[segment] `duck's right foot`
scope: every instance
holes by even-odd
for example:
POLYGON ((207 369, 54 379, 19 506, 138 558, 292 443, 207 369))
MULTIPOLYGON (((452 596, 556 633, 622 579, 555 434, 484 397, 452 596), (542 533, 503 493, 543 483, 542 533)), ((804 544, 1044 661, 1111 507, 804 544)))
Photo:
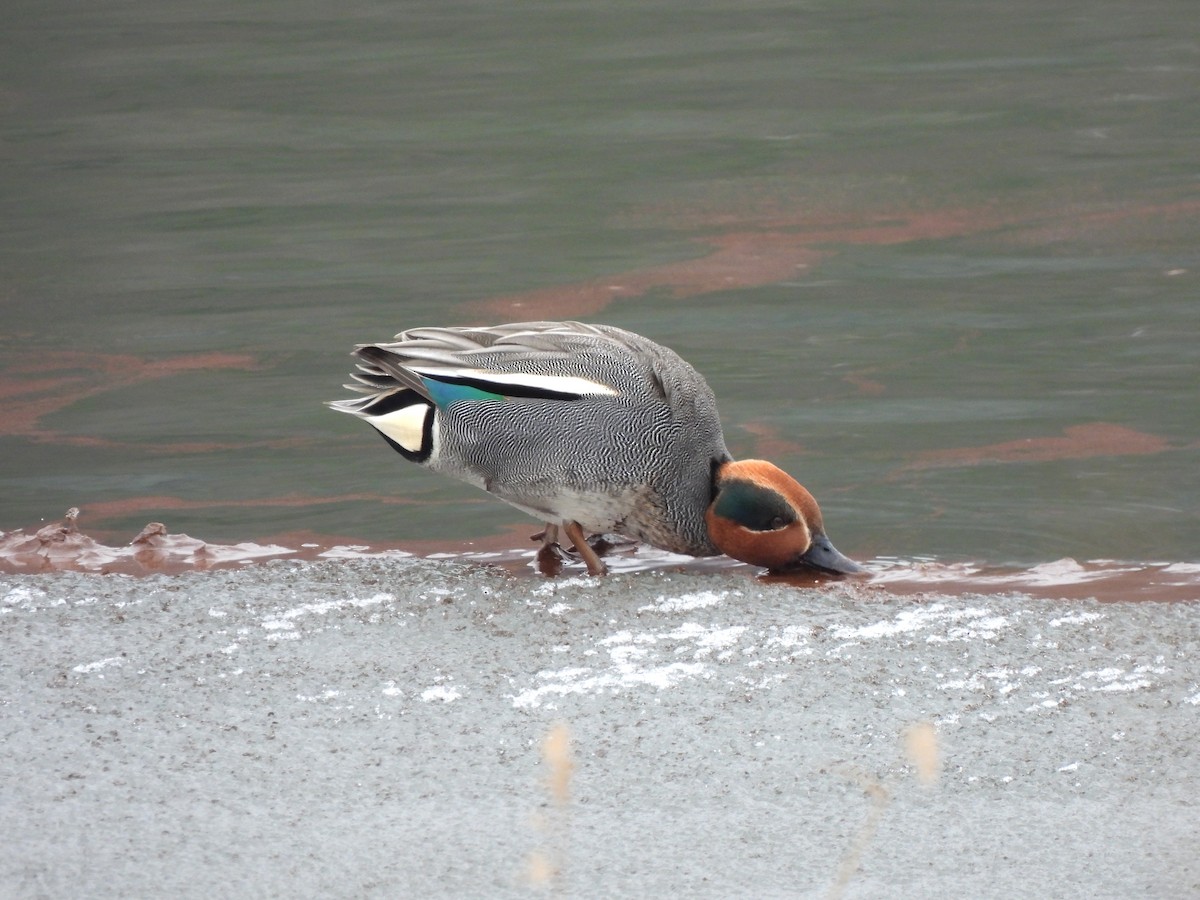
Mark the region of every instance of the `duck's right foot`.
POLYGON ((606 575, 609 570, 586 539, 582 529, 578 522, 572 521, 563 524, 563 529, 574 545, 573 549, 582 557, 587 566, 589 575, 596 576, 606 575))

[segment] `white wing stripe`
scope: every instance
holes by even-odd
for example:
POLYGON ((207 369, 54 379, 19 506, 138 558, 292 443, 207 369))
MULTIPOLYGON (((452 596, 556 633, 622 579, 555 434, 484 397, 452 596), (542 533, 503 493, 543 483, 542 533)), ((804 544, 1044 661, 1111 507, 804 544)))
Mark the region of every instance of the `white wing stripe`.
POLYGON ((576 376, 545 375, 530 373, 498 373, 478 369, 408 366, 414 371, 436 377, 461 377, 497 385, 499 394, 504 386, 517 386, 564 393, 571 393, 585 395, 616 395, 620 392, 608 385, 585 378, 576 376))

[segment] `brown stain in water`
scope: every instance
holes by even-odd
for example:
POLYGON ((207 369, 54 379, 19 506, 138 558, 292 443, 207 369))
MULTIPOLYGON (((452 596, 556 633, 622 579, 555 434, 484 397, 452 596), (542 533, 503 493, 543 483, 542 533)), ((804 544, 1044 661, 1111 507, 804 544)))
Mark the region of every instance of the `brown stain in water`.
POLYGON ((473 309, 488 316, 516 320, 557 319, 594 316, 616 300, 640 297, 656 290, 663 290, 678 300, 701 294, 773 283, 789 279, 813 264, 824 255, 791 236, 755 233, 751 234, 729 234, 703 239, 702 243, 710 248, 709 252, 698 257, 582 282, 491 298, 474 305, 473 309))
MULTIPOLYGON (((215 352, 160 358, 148 358, 125 354, 101 354, 78 351, 48 350, 14 355, 0 381, 0 434, 20 436, 33 441, 95 447, 120 447, 135 446, 94 436, 67 434, 43 427, 40 420, 90 397, 109 391, 196 371, 258 371, 266 366, 251 354, 215 352)), ((156 453, 201 452, 226 449, 226 445, 216 442, 188 442, 174 444, 136 445, 138 449, 156 453)), ((259 442, 266 447, 287 446, 296 439, 259 442)))
MULTIPOLYGON (((988 203, 975 207, 903 210, 854 214, 813 210, 798 199, 793 209, 776 202, 748 203, 743 209, 717 209, 676 203, 650 207, 633 214, 632 218, 656 229, 693 232, 693 241, 706 250, 691 258, 608 276, 486 299, 470 305, 470 312, 493 320, 562 319, 597 315, 617 300, 638 298, 659 290, 678 300, 719 291, 751 288, 804 277, 839 245, 888 245, 962 237, 993 231, 1005 243, 1038 244, 1048 241, 1123 235, 1200 214, 1200 198, 1177 200, 1146 200, 1127 204, 1065 202, 1051 212, 1021 210, 988 203)), ((863 384, 867 392, 878 392, 878 384, 863 384)))
MULTIPOLYGON (((968 234, 996 227, 1003 222, 991 209, 912 211, 884 217, 835 217, 830 220, 798 216, 792 220, 769 214, 754 221, 757 230, 731 230, 696 237, 695 241, 709 251, 692 258, 586 281, 487 299, 473 306, 473 310, 491 317, 511 319, 555 319, 595 315, 616 300, 636 298, 661 289, 677 300, 712 292, 762 286, 801 277, 832 251, 822 248, 840 244, 888 245, 968 234)), ((704 227, 708 219, 702 214, 685 219, 688 227, 704 227)), ((717 216, 713 224, 729 225, 728 217, 717 216)), ((752 223, 737 221, 740 227, 752 223)))
POLYGON ((981 446, 924 451, 898 471, 905 472, 918 470, 972 466, 997 463, 1040 462, 1111 455, 1118 456, 1156 454, 1173 448, 1165 438, 1112 423, 1097 422, 1067 427, 1060 436, 1030 437, 981 446))
MULTIPOLYGON (((753 438, 753 452, 755 456, 768 460, 802 455, 807 452, 805 446, 797 441, 786 437, 779 432, 778 428, 763 422, 752 421, 743 423, 739 426, 740 430, 749 433, 753 438)), ((728 433, 725 439, 731 443, 728 433)))

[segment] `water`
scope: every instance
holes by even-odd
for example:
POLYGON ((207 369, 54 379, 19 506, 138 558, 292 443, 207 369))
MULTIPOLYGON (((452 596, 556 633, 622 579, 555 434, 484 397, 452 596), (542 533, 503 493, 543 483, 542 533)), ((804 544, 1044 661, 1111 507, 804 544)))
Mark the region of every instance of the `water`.
POLYGON ((409 467, 366 428, 321 406, 339 395, 351 345, 415 325, 578 317, 632 328, 676 349, 711 380, 734 454, 766 456, 798 476, 821 500, 833 540, 847 554, 1032 566, 1067 558, 1189 562, 1199 555, 1200 322, 1195 306, 1200 208, 1195 149, 1200 132, 1200 53, 1180 26, 1195 17, 1189 1, 1143 3, 844 3, 444 4, 38 3, 14 10, 0 40, 0 203, 0 529, 32 528, 78 506, 87 532, 120 544, 153 519, 207 541, 352 541, 454 549, 473 539, 516 548, 536 525, 471 489, 409 467))

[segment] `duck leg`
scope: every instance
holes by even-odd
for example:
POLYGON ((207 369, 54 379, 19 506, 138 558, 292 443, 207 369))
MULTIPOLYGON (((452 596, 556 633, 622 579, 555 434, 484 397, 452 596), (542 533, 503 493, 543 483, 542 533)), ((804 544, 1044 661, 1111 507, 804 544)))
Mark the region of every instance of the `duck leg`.
POLYGON ((541 541, 544 547, 558 543, 558 534, 559 526, 553 523, 547 522, 544 530, 536 534, 532 535, 530 539, 534 541, 541 541))
POLYGON ((559 525, 552 523, 547 523, 545 529, 541 532, 532 536, 532 540, 541 541, 542 545, 537 554, 538 571, 545 576, 556 576, 562 573, 564 552, 558 542, 559 525))
POLYGON ((589 575, 598 576, 607 575, 607 568, 595 551, 587 541, 581 527, 577 521, 563 522, 563 529, 574 545, 575 551, 579 553, 586 563, 589 575))

